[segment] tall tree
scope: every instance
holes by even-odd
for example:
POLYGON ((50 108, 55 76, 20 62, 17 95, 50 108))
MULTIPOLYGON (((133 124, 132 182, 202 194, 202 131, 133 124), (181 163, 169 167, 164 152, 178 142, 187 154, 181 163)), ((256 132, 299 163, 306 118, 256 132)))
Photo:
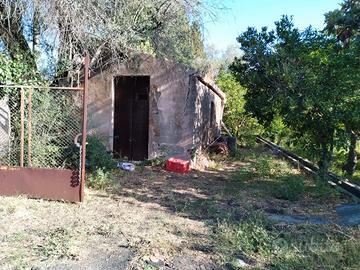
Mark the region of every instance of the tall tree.
POLYGON ((36 60, 36 49, 41 48, 53 56, 51 62, 59 62, 63 66, 71 69, 78 64, 79 57, 86 51, 90 53, 92 66, 103 65, 104 59, 121 60, 129 54, 141 51, 143 44, 149 44, 145 47, 151 47, 155 54, 164 55, 169 58, 178 59, 187 55, 188 46, 173 45, 189 41, 190 29, 189 18, 193 21, 200 21, 200 12, 204 7, 204 1, 190 0, 95 0, 6 0, 0 2, 0 40, 12 58, 19 52, 28 56, 35 64, 36 60), (33 44, 33 48, 28 45, 33 44))
POLYGON ((356 60, 352 60, 347 54, 343 52, 337 40, 329 37, 310 28, 302 32, 295 28, 291 19, 284 16, 276 25, 276 31, 269 31, 264 27, 259 33, 255 28, 250 28, 239 36, 238 40, 244 53, 243 57, 235 61, 231 68, 241 84, 247 88, 246 101, 246 109, 254 114, 261 122, 266 124, 270 123, 275 115, 280 115, 285 123, 299 139, 305 135, 311 140, 312 151, 321 153, 318 163, 322 173, 327 172, 331 163, 334 148, 340 145, 337 135, 342 129, 341 124, 342 114, 345 102, 354 95, 354 88, 349 86, 349 82, 358 84, 360 80, 356 60))
MULTIPOLYGON (((359 65, 360 37, 360 0, 346 0, 341 5, 340 9, 329 12, 325 15, 325 19, 326 25, 325 30, 328 34, 336 36, 338 40, 342 42, 343 46, 343 49, 353 60, 358 59, 357 66, 359 65)), ((356 168, 357 158, 356 148, 358 137, 360 133, 360 101, 359 86, 353 82, 353 85, 348 87, 354 87, 354 91, 358 90, 356 94, 346 102, 346 106, 344 106, 343 117, 343 122, 349 137, 349 147, 347 161, 343 168, 348 176, 352 176, 356 168)), ((352 63, 355 61, 347 61, 352 63)))

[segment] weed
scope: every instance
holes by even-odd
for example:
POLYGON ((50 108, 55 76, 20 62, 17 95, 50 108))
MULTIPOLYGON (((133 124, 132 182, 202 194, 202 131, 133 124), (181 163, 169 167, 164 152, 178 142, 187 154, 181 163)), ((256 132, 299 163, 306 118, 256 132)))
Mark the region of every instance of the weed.
POLYGON ((70 245, 71 235, 69 231, 63 228, 58 228, 53 230, 42 235, 43 243, 37 245, 36 250, 37 254, 45 260, 51 258, 56 258, 58 259, 65 258, 69 259, 75 256, 69 252, 70 245))
POLYGON ((271 158, 268 156, 261 156, 263 157, 259 157, 257 161, 254 165, 255 170, 257 175, 264 178, 269 178, 272 174, 271 158))
POLYGON ((11 214, 15 213, 16 209, 16 206, 14 205, 9 205, 6 209, 7 214, 11 214))
POLYGON ((216 231, 216 240, 219 251, 225 261, 232 261, 233 258, 237 256, 242 256, 253 257, 257 255, 268 256, 271 254, 272 248, 271 244, 273 240, 273 238, 266 228, 268 222, 261 216, 255 215, 237 224, 233 224, 226 222, 220 223, 216 231))
POLYGON ((95 231, 96 233, 105 237, 107 237, 111 235, 113 231, 114 227, 114 225, 110 223, 104 222, 95 227, 95 231))
POLYGON ((293 235, 283 240, 281 244, 278 244, 276 254, 272 259, 270 269, 315 269, 359 269, 360 265, 360 243, 355 239, 345 239, 333 233, 330 237, 325 228, 326 233, 322 233, 323 228, 318 228, 317 230, 313 228, 313 232, 300 240, 293 235))
POLYGON ((92 188, 97 189, 105 189, 114 187, 116 185, 116 181, 110 172, 107 171, 102 168, 99 168, 94 172, 90 174, 87 180, 87 185, 92 188))
POLYGON ((278 186, 274 186, 273 190, 273 194, 276 198, 294 201, 298 200, 301 197, 305 190, 304 179, 301 175, 287 175, 280 178, 280 183, 278 186))
POLYGON ((153 159, 150 159, 142 161, 139 165, 142 166, 160 167, 163 167, 165 164, 166 157, 164 156, 160 156, 153 159))
POLYGON ((351 232, 343 233, 337 233, 337 228, 325 226, 304 225, 296 227, 295 231, 293 227, 277 227, 268 222, 261 216, 255 215, 244 220, 238 224, 227 221, 221 221, 214 230, 214 238, 221 261, 225 264, 229 265, 234 269, 243 269, 239 266, 235 266, 236 258, 241 258, 247 261, 252 261, 251 266, 260 269, 282 269, 286 270, 299 269, 360 269, 360 243, 356 237, 351 236, 351 232))
POLYGON ((335 198, 339 196, 340 195, 338 190, 329 185, 328 183, 320 179, 320 177, 314 177, 314 183, 316 184, 309 188, 309 192, 315 197, 320 198, 335 198))
POLYGON ((5 259, 7 260, 9 264, 14 266, 15 267, 10 269, 23 270, 28 269, 29 266, 25 259, 28 254, 26 254, 23 250, 22 252, 18 252, 15 254, 11 255, 5 259))
POLYGON ((112 159, 112 157, 107 151, 106 147, 102 141, 98 136, 89 136, 87 140, 88 143, 86 157, 87 167, 90 172, 94 172, 98 169, 101 168, 102 170, 109 171, 115 168, 116 162, 116 161, 112 159))
POLYGON ((200 218, 213 218, 217 216, 218 214, 218 208, 217 208, 215 203, 213 200, 205 199, 199 199, 197 200, 190 200, 185 202, 181 208, 178 208, 180 212, 186 213, 192 216, 200 218))

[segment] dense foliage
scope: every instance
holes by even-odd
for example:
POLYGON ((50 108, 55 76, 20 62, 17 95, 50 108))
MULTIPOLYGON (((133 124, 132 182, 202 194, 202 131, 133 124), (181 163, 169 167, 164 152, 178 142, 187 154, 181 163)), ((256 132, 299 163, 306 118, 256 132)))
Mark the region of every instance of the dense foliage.
POLYGON ((26 58, 25 62, 33 67, 46 71, 52 75, 59 75, 66 76, 68 72, 76 71, 81 65, 81 56, 87 51, 91 58, 91 67, 98 68, 114 61, 122 61, 132 54, 144 52, 180 61, 188 65, 193 65, 199 63, 199 58, 204 58, 201 27, 201 16, 204 12, 204 6, 209 0, 199 1, 191 0, 187 1, 165 0, 139 0, 127 1, 123 0, 111 1, 107 0, 93 1, 75 0, 77 1, 59 0, 52 1, 46 0, 24 0, 16 1, 11 0, 0 3, 0 50, 6 53, 14 60, 19 54, 26 58))
POLYGON ((232 134, 237 138, 240 145, 245 146, 249 146, 253 145, 256 141, 256 136, 262 132, 262 128, 255 118, 251 117, 245 110, 245 102, 244 97, 246 93, 246 89, 240 85, 238 81, 235 78, 233 74, 228 71, 222 70, 217 77, 216 82, 219 87, 226 93, 227 98, 226 105, 224 111, 223 120, 225 124, 230 130, 232 134))
MULTIPOLYGON (((41 75, 28 63, 23 55, 18 54, 13 58, 6 54, 0 54, 0 84, 4 85, 5 84, 25 84, 38 85, 43 83, 44 81, 41 75)), ((5 92, 3 90, 0 95, 5 92)))
MULTIPOLYGON (((24 126, 25 140, 25 156, 28 156, 28 149, 27 145, 31 145, 31 166, 37 167, 72 168, 78 164, 78 149, 71 147, 74 137, 81 129, 81 120, 74 99, 70 92, 54 91, 47 89, 23 89, 24 96, 25 120, 24 126), (30 90, 32 93, 32 116, 30 124, 28 121, 29 111, 29 100, 30 90), (28 142, 28 136, 31 124, 31 143, 28 142)), ((13 58, 7 54, 0 54, 0 84, 21 85, 46 86, 47 84, 44 78, 30 62, 21 54, 16 54, 13 58)), ((0 92, 0 100, 4 98, 7 102, 9 110, 10 123, 9 130, 10 142, 5 144, 7 149, 1 149, 6 155, 0 156, 3 164, 18 165, 20 154, 20 88, 2 88, 0 92)), ((26 159, 24 165, 29 165, 30 161, 26 159)), ((6 140, 3 136, 1 139, 6 140)))
POLYGON ((293 144, 306 139, 308 150, 314 153, 319 153, 319 165, 323 172, 327 171, 330 165, 334 149, 346 147, 347 139, 345 135, 347 121, 357 122, 360 96, 360 68, 359 64, 360 56, 357 44, 344 49, 337 39, 310 28, 302 32, 295 28, 291 18, 283 17, 276 25, 275 31, 270 31, 265 27, 258 31, 251 27, 237 38, 244 53, 243 58, 239 58, 232 64, 231 69, 240 83, 247 88, 245 109, 250 112, 266 127, 270 127, 276 119, 291 130, 289 136, 298 140, 292 140, 293 144))

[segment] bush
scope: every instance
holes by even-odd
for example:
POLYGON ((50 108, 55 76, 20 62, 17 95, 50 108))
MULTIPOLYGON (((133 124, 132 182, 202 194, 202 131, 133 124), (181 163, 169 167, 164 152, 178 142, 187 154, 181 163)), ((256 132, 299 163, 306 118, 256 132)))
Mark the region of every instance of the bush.
POLYGON ((87 141, 88 142, 86 154, 86 160, 87 164, 86 165, 88 169, 90 172, 94 172, 98 170, 99 169, 101 169, 105 171, 109 171, 115 168, 116 164, 116 162, 112 157, 110 153, 108 153, 106 148, 104 144, 101 139, 97 136, 88 136, 87 141))
POLYGON ((102 168, 98 168, 100 169, 96 169, 94 172, 90 173, 90 174, 87 180, 87 185, 92 188, 97 189, 106 189, 112 187, 116 184, 115 181, 115 180, 111 173, 102 168))
POLYGON ((254 165, 255 171, 256 169, 256 174, 260 177, 262 177, 267 178, 271 176, 272 172, 272 170, 271 157, 265 156, 261 156, 263 157, 259 157, 254 165))
POLYGON ((258 122, 255 118, 248 114, 245 110, 245 101, 244 97, 247 91, 247 90, 238 83, 235 77, 232 73, 225 71, 221 71, 217 77, 216 82, 222 91, 224 91, 227 96, 227 101, 224 110, 224 116, 223 118, 224 122, 234 136, 237 138, 239 145, 244 146, 254 146, 256 143, 256 135, 263 133, 263 128, 258 122))
POLYGON ((152 159, 148 159, 141 162, 140 165, 145 166, 158 167, 162 167, 164 166, 166 161, 166 157, 164 156, 160 156, 152 159))
POLYGON ((280 185, 274 188, 273 193, 276 198, 294 201, 298 200, 302 195, 304 192, 305 187, 304 184, 304 179, 302 176, 298 175, 288 175, 281 178, 280 179, 280 185))

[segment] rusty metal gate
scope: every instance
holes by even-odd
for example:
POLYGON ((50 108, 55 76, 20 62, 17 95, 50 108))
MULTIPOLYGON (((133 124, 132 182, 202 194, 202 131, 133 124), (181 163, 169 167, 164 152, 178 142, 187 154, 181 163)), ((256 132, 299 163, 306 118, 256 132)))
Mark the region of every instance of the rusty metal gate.
POLYGON ((24 194, 30 197, 74 202, 83 201, 84 194, 87 108, 88 68, 89 60, 86 56, 84 72, 85 76, 84 84, 80 87, 45 87, 18 85, 0 85, 0 195, 10 196, 24 194))

